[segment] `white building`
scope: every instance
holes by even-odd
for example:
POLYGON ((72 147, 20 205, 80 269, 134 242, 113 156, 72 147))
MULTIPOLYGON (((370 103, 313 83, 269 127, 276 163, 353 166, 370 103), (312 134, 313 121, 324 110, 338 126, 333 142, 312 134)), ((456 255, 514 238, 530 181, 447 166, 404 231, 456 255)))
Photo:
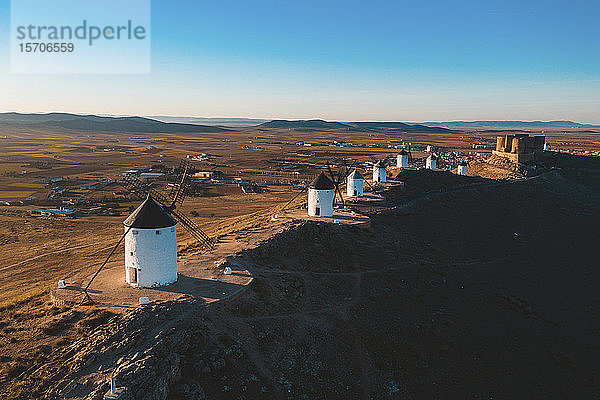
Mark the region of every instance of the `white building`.
POLYGON ((176 220, 159 205, 149 194, 147 198, 124 222, 126 234, 125 239, 125 272, 126 282, 133 287, 154 287, 168 284, 177 281, 177 255, 176 220))
POLYGON ((426 160, 426 168, 432 170, 436 170, 437 166, 437 161, 438 157, 434 154, 431 154, 426 160))
POLYGON ((313 216, 332 217, 333 215, 334 189, 335 187, 333 182, 322 172, 309 186, 308 193, 308 215, 313 216))
POLYGON ((378 161, 373 167, 373 182, 386 182, 387 178, 386 170, 386 166, 384 162, 380 161, 378 161))
POLYGON ((404 168, 408 167, 409 159, 409 152, 404 149, 402 149, 400 153, 397 156, 397 167, 400 168, 404 168))
POLYGON ((468 167, 467 163, 463 162, 460 162, 457 168, 457 174, 466 176, 468 173, 468 167))
POLYGON ((364 177, 358 170, 354 170, 347 178, 347 196, 352 197, 362 197, 364 189, 364 177))

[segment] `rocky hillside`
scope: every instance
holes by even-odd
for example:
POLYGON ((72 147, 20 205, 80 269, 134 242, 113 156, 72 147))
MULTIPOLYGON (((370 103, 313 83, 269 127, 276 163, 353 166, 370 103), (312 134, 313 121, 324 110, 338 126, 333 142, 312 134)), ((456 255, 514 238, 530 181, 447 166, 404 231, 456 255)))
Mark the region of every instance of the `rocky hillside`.
MULTIPOLYGON (((128 387, 128 399, 294 399, 575 398, 596 398, 600 397, 598 335, 600 324, 600 292, 595 229, 600 223, 600 177, 552 171, 537 178, 514 184, 475 181, 448 182, 453 176, 440 177, 447 189, 433 193, 429 186, 420 194, 408 190, 390 197, 387 209, 372 215, 371 230, 308 223, 282 233, 252 250, 237 253, 229 262, 246 266, 257 277, 251 288, 230 302, 208 307, 195 301, 151 306, 111 320, 84 339, 70 345, 22 382, 22 398, 77 398, 100 399, 106 388, 106 378, 115 371, 119 383, 128 387)), ((411 181, 427 180, 428 176, 418 176, 411 181)))

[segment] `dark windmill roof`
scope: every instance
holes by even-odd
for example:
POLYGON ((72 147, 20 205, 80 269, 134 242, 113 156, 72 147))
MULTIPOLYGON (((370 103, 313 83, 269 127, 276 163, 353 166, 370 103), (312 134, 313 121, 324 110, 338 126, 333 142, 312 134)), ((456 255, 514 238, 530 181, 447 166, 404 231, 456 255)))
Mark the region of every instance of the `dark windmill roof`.
POLYGON ((464 161, 460 161, 458 165, 463 166, 468 166, 468 163, 464 161))
POLYGON ((355 170, 349 175, 349 179, 354 180, 364 180, 364 176, 357 170, 355 170))
POLYGON ((333 182, 322 172, 321 172, 319 176, 314 180, 313 180, 309 186, 311 188, 319 190, 329 190, 334 189, 335 186, 333 182))
POLYGON ((149 194, 145 201, 124 221, 124 226, 142 229, 156 229, 174 226, 176 225, 177 221, 154 200, 150 194, 149 194))
POLYGON ((380 160, 373 166, 375 167, 382 168, 386 168, 386 164, 385 161, 380 160))
POLYGON ((439 158, 436 154, 432 153, 429 157, 430 158, 433 160, 437 160, 439 158))
POLYGON ((409 153, 406 149, 402 149, 399 154, 402 155, 409 155, 409 153))

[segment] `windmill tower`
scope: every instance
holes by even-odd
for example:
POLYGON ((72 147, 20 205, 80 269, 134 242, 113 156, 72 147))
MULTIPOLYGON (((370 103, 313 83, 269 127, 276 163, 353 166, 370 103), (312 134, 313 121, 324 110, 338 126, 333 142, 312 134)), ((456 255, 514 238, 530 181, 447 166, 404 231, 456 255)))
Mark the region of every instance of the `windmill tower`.
POLYGON ((176 182, 168 194, 159 191, 144 183, 134 176, 127 175, 120 184, 141 199, 145 199, 141 205, 124 221, 125 231, 102 264, 85 287, 82 303, 93 302, 89 295, 88 290, 95 279, 108 262, 123 240, 125 240, 125 279, 128 284, 139 287, 151 287, 171 283, 177 280, 177 255, 176 224, 180 223, 199 243, 201 247, 214 248, 215 240, 202 231, 195 223, 184 214, 176 210, 177 205, 182 205, 189 187, 189 181, 194 169, 193 165, 186 160, 182 160, 177 170, 176 182))
POLYGON ((364 177, 358 170, 354 170, 350 175, 348 175, 346 184, 347 184, 346 192, 348 197, 362 197, 364 188, 364 177))
POLYGON ((426 160, 426 168, 432 170, 436 170, 437 166, 437 161, 438 157, 434 154, 432 154, 428 156, 426 160))
POLYGON ((373 166, 373 182, 379 182, 383 183, 386 182, 387 178, 387 173, 386 166, 385 162, 380 160, 376 162, 373 166))
POLYGON ((321 172, 317 178, 309 185, 308 192, 308 216, 318 216, 329 217, 333 216, 333 205, 335 193, 335 183, 330 179, 322 172, 321 172))
POLYGON ((468 164, 465 162, 460 162, 458 165, 457 170, 457 174, 466 176, 468 173, 468 164))
POLYGON ((177 221, 160 205, 154 199, 150 193, 145 200, 124 222, 125 230, 125 272, 126 282, 133 287, 152 287, 170 284, 177 280, 177 250, 176 227, 177 221))
POLYGON ((306 190, 308 190, 308 216, 333 216, 333 209, 336 199, 336 195, 339 195, 340 203, 344 206, 344 198, 340 187, 356 163, 356 161, 348 167, 344 162, 344 166, 335 175, 330 165, 327 166, 329 177, 323 172, 315 179, 307 187, 297 194, 280 209, 282 211, 306 190))
POLYGON ((404 168, 408 167, 409 159, 409 153, 406 149, 402 149, 398 155, 397 156, 397 167, 400 168, 404 168))

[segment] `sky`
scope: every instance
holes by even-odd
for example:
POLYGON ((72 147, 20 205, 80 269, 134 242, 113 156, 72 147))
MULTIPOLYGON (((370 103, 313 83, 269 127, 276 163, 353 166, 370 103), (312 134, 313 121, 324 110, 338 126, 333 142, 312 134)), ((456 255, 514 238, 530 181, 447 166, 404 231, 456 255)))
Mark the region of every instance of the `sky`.
POLYGON ((143 74, 10 74, 10 0, 0 0, 0 112, 64 112, 127 115, 152 115, 304 119, 317 118, 348 121, 369 120, 424 121, 477 120, 567 120, 600 124, 600 1, 596 0, 362 0, 199 0, 153 0, 151 16, 151 72, 143 74))

